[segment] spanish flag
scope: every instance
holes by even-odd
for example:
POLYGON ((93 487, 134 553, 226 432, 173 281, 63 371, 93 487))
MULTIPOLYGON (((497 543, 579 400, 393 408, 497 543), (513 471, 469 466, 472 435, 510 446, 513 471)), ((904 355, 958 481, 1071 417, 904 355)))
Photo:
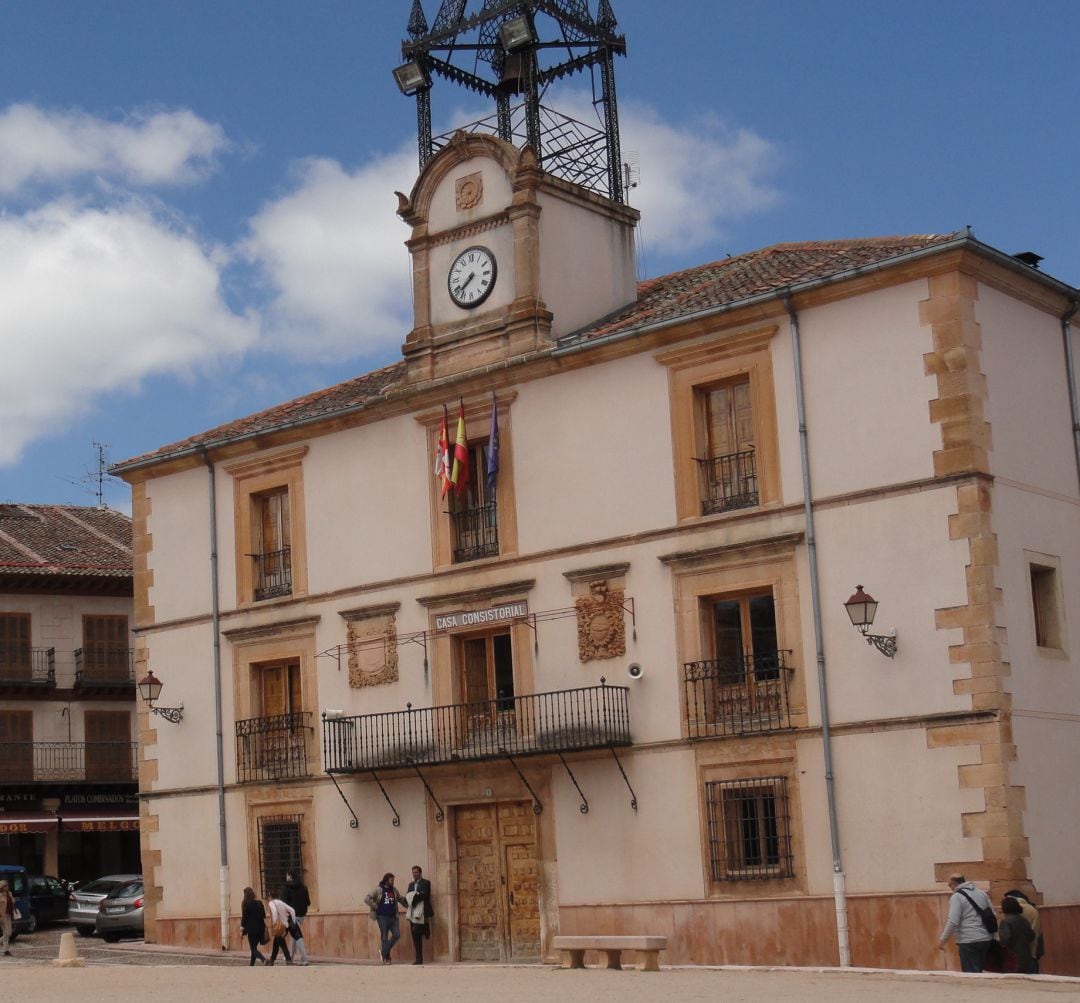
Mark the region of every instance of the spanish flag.
POLYGON ((469 477, 468 473, 469 457, 465 419, 463 403, 459 401, 459 413, 450 480, 458 494, 462 493, 467 487, 469 477))
POLYGON ((434 471, 437 482, 440 486, 442 498, 446 496, 451 484, 450 477, 451 466, 448 430, 448 414, 444 404, 444 412, 437 445, 434 471))

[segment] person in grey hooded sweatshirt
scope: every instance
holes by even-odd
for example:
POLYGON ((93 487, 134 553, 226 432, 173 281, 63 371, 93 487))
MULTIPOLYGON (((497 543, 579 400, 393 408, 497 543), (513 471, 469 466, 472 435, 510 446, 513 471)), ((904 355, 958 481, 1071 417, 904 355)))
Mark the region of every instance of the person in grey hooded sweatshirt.
POLYGON ((979 909, 992 908, 988 896, 958 873, 950 876, 948 884, 953 893, 950 898, 947 921, 939 937, 939 948, 944 951, 950 937, 954 937, 958 947, 961 970, 968 973, 981 973, 993 936, 985 927, 979 909))

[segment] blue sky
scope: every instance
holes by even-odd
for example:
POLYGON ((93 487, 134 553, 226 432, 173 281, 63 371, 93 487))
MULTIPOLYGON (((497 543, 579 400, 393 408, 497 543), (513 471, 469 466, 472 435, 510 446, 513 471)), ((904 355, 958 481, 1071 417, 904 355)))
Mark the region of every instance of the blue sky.
MULTIPOLYGON (((5 0, 0 12, 0 346, 0 500, 93 504, 94 496, 78 479, 96 462, 91 442, 105 442, 114 462, 395 360, 409 325, 407 229, 395 215, 394 189, 409 190, 415 175, 415 112, 392 83, 411 0, 5 0)), ((642 178, 630 201, 642 210, 643 269, 651 276, 781 241, 948 231, 971 225, 979 238, 1008 252, 1036 250, 1049 274, 1080 286, 1077 201, 1080 4, 1053 0, 1024 4, 999 0, 759 2, 611 0, 630 51, 616 66, 624 150, 637 153, 642 178)), ((490 110, 441 80, 433 93, 437 130, 470 121, 490 110)), ((106 503, 127 508, 127 486, 108 485, 106 503)), ((439 4, 424 0, 431 21, 439 4)))

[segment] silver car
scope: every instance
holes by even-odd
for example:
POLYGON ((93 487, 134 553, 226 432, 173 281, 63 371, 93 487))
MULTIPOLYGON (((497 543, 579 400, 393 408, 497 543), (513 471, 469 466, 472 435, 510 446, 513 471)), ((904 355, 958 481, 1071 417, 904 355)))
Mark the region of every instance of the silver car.
POLYGON ((136 880, 142 880, 139 874, 119 874, 106 876, 93 881, 71 893, 69 900, 68 918, 82 936, 92 936, 95 932, 100 904, 107 894, 120 886, 136 880))
POLYGON ((121 936, 144 936, 144 888, 142 879, 138 877, 115 888, 99 903, 96 924, 96 929, 105 941, 111 943, 119 940, 121 936))

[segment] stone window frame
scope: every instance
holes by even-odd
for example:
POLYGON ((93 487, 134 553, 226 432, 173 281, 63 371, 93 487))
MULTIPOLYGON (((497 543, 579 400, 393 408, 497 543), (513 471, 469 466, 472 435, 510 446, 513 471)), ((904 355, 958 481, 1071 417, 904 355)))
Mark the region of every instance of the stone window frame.
POLYGON ((1067 657, 1067 628, 1061 569, 1061 557, 1025 550, 1023 556, 1028 579, 1031 610, 1032 637, 1037 652, 1048 657, 1060 658, 1067 657))
POLYGON ((234 500, 234 531, 236 602, 239 608, 262 607, 306 596, 308 591, 307 552, 304 497, 303 462, 309 447, 305 445, 269 454, 225 464, 222 469, 233 478, 234 500), (253 559, 249 555, 255 553, 257 545, 257 496, 282 488, 287 489, 289 498, 290 552, 292 587, 289 596, 255 600, 256 577, 253 559))
POLYGON ((655 360, 668 369, 677 520, 729 518, 781 502, 781 488, 774 377, 770 343, 778 330, 776 324, 736 333, 657 354, 655 360), (698 458, 704 455, 704 423, 699 397, 700 392, 713 386, 743 378, 749 379, 752 402, 758 499, 757 506, 703 516, 698 458))

